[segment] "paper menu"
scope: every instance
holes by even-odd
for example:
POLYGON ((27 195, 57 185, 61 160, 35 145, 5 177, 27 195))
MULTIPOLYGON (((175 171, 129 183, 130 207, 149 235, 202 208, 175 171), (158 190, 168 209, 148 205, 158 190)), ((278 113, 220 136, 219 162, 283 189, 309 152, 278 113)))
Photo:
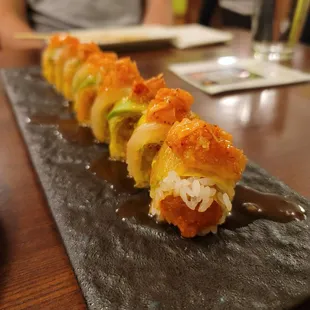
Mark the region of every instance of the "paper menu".
POLYGON ((214 60, 190 63, 173 64, 168 68, 175 74, 192 85, 212 95, 224 92, 239 90, 278 86, 310 81, 310 74, 305 73, 279 65, 279 64, 252 59, 241 59, 231 56, 218 58, 214 60))

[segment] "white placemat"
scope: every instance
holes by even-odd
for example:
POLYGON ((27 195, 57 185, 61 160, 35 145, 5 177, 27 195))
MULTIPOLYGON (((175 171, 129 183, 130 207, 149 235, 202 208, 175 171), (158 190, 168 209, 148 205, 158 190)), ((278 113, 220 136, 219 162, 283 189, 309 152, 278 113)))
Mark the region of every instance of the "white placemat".
POLYGON ((222 31, 200 25, 196 24, 188 24, 190 25, 175 26, 171 27, 168 31, 175 36, 173 43, 174 46, 180 49, 190 48, 191 47, 207 45, 226 42, 230 41, 233 37, 230 32, 222 31))

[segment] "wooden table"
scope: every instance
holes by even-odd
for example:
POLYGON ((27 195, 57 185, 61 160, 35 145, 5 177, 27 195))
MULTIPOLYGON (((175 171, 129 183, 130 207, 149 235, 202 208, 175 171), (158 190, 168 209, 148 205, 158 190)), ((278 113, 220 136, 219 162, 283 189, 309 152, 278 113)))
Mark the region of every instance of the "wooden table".
MULTIPOLYGON (((84 301, 56 227, 53 221, 43 193, 23 142, 7 99, 1 87, 0 94, 0 137, 1 141, 0 164, 0 228, 1 242, 0 309, 85 309, 84 301)), ((235 38, 231 44, 200 48, 184 51, 169 49, 135 53, 131 53, 132 58, 136 60, 143 75, 148 77, 164 71, 169 86, 184 88, 193 94, 197 103, 195 108, 205 119, 218 124, 233 134, 236 144, 244 150, 248 157, 259 164, 272 174, 278 177, 301 194, 310 198, 310 137, 310 85, 306 84, 242 92, 225 95, 210 97, 182 81, 166 70, 167 65, 173 62, 182 62, 208 59, 230 55, 245 57, 250 55, 250 37, 247 32, 235 31, 235 38)), ((0 67, 13 67, 40 63, 38 53, 10 51, 5 53, 0 53, 0 67)), ((310 73, 310 48, 299 45, 293 59, 288 65, 310 73)))

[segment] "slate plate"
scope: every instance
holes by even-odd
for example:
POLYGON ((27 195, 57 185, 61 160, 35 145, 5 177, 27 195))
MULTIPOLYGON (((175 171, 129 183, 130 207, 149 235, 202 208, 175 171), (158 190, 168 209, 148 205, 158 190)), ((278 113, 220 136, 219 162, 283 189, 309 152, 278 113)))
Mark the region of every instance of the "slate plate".
MULTIPOLYGON (((139 224, 133 219, 122 220, 115 211, 121 203, 127 200, 131 194, 114 191, 109 184, 93 175, 85 169, 85 165, 107 150, 100 146, 83 147, 69 143, 59 137, 53 126, 40 126, 27 123, 27 117, 35 113, 56 113, 60 111, 63 99, 45 82, 40 77, 38 68, 2 70, 3 80, 19 125, 61 235, 80 285, 90 309, 289 309, 310 297, 310 241, 309 216, 306 221, 283 224, 265 220, 258 220, 247 226, 235 230, 221 229, 218 234, 191 240, 181 239, 175 229, 165 226, 153 225, 147 226, 139 224)), ((254 188, 287 196, 301 205, 309 212, 309 202, 251 162, 247 168, 242 182, 254 188)))

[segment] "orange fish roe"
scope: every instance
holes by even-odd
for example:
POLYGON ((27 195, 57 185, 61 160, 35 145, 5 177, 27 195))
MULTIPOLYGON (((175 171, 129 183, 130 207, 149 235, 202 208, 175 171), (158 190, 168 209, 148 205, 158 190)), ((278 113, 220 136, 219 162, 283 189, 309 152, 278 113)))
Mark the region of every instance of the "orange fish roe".
POLYGON ((144 103, 148 102, 154 98, 158 90, 167 86, 163 78, 163 74, 159 74, 159 75, 148 80, 139 81, 135 81, 133 84, 131 93, 129 96, 130 99, 132 99, 136 102, 140 103, 144 103))
POLYGON ((61 46, 62 42, 62 38, 63 38, 61 35, 57 34, 55 35, 54 35, 49 39, 49 43, 48 46, 51 47, 57 47, 61 46))
POLYGON ((130 87, 136 79, 138 81, 142 79, 138 69, 136 63, 132 61, 129 57, 119 59, 115 62, 115 66, 109 70, 105 76, 103 76, 102 86, 100 87, 99 91, 105 91, 110 88, 115 88, 130 87))
POLYGON ((77 40, 72 40, 64 46, 62 53, 62 58, 66 59, 70 57, 74 57, 76 56, 78 51, 79 41, 77 40))
POLYGON ((100 73, 102 78, 106 75, 108 71, 113 69, 115 66, 116 61, 114 59, 102 57, 101 58, 96 60, 96 62, 90 63, 88 63, 88 70, 89 74, 96 75, 94 74, 100 73))
POLYGON ((201 171, 208 172, 221 176, 224 179, 230 179, 235 181, 239 180, 244 169, 247 161, 246 157, 241 150, 233 146, 232 141, 232 136, 216 125, 212 125, 198 119, 188 120, 190 119, 184 119, 179 123, 177 123, 172 127, 167 136, 166 142, 175 154, 181 158, 187 167, 197 169, 201 171))
POLYGON ((196 210, 191 210, 180 197, 175 197, 170 195, 163 199, 160 203, 161 216, 170 224, 172 224, 178 227, 183 237, 190 238, 196 236, 200 232, 209 227, 217 226, 219 221, 223 214, 221 207, 215 202, 204 212, 199 212, 196 210))
POLYGON ((79 41, 77 38, 67 35, 56 34, 51 37, 49 43, 49 47, 55 48, 60 47, 67 44, 72 44, 79 43, 79 41))
MULTIPOLYGON (((100 53, 100 49, 97 44, 93 43, 83 43, 85 44, 80 44, 78 45, 77 56, 81 61, 83 61, 87 60, 90 55, 94 53, 100 53)), ((115 53, 110 53, 113 54, 115 53)), ((108 52, 107 54, 109 54, 108 52)))
POLYGON ((117 56, 115 53, 111 52, 102 52, 98 51, 100 52, 95 52, 90 54, 86 62, 90 64, 96 65, 96 66, 100 65, 101 62, 106 60, 115 61, 117 60, 117 56))
POLYGON ((172 125, 176 121, 180 121, 189 114, 191 106, 193 103, 193 99, 192 95, 185 91, 181 89, 177 89, 161 88, 157 93, 155 97, 151 102, 148 108, 146 115, 146 122, 155 122, 164 124, 168 124, 172 125))

